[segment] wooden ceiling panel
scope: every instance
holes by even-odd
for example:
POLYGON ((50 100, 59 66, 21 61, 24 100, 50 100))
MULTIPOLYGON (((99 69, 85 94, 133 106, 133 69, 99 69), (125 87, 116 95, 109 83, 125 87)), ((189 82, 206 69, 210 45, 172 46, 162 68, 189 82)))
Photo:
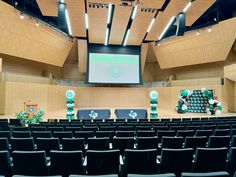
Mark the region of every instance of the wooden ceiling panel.
POLYGON ((164 29, 168 23, 172 16, 175 16, 184 9, 184 7, 188 4, 189 0, 171 0, 170 2, 163 13, 159 13, 155 22, 151 30, 148 35, 147 34, 146 40, 151 40, 149 41, 157 40, 161 33, 164 29))
POLYGON ((165 1, 166 0, 140 0, 141 4, 140 7, 147 8, 154 8, 161 9, 165 1))
POLYGON ((198 0, 193 2, 191 7, 190 8, 186 13, 186 26, 190 26, 209 8, 217 1, 215 0, 198 0))
POLYGON ((70 20, 72 33, 73 36, 86 37, 85 19, 85 4, 84 0, 65 0, 66 5, 67 7, 70 20))
POLYGON ((101 43, 99 44, 105 43, 105 39, 107 26, 108 10, 107 8, 88 8, 88 15, 89 27, 88 31, 89 35, 89 42, 92 43, 101 43))
POLYGON ((122 43, 123 38, 125 34, 126 29, 128 24, 132 9, 133 8, 129 7, 115 6, 115 9, 112 22, 112 26, 110 35, 109 44, 121 45, 122 43))
POLYGON ((138 10, 136 15, 132 23, 131 29, 130 30, 130 34, 127 43, 127 45, 141 45, 142 42, 148 28, 151 22, 155 15, 155 13, 145 12, 141 12, 143 11, 138 10))
POLYGON ((58 0, 36 0, 37 3, 40 9, 42 14, 44 15, 42 16, 56 16, 54 17, 58 16, 58 0))

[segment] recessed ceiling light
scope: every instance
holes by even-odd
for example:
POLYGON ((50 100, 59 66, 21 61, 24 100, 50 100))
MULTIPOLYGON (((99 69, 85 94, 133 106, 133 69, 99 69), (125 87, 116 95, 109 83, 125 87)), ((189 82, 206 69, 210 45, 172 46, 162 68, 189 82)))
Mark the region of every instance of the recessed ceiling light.
POLYGON ((213 30, 210 28, 209 27, 208 32, 211 32, 213 30))
POLYGON ((39 22, 37 20, 35 24, 38 28, 39 25, 39 22))
POLYGON ((25 18, 23 14, 21 13, 20 15, 20 19, 24 20, 23 19, 25 18))
POLYGON ((200 35, 199 31, 198 33, 197 31, 196 35, 200 35))
POLYGON ((160 46, 160 43, 158 43, 157 46, 160 46))

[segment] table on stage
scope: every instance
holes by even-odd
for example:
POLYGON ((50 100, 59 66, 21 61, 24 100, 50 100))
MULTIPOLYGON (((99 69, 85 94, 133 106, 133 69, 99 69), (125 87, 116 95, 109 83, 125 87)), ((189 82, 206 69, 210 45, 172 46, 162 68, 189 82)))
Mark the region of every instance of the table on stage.
POLYGON ((110 110, 108 109, 80 109, 82 110, 78 110, 77 113, 77 118, 80 119, 109 119, 111 114, 110 110))
POLYGON ((143 109, 116 109, 115 112, 117 118, 120 119, 147 119, 147 110, 143 109))

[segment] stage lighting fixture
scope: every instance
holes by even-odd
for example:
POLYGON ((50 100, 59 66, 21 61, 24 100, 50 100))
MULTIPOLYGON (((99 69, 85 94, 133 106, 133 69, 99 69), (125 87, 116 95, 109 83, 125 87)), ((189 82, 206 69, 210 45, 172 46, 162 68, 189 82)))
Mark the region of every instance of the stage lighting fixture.
POLYGON ((137 8, 139 7, 135 6, 133 11, 132 14, 131 19, 134 19, 136 15, 137 11, 137 8))
POLYGON ((67 24, 69 34, 72 35, 71 26, 69 16, 68 11, 66 8, 65 12, 67 24))
POLYGON ((161 40, 164 36, 168 30, 170 26, 171 26, 174 21, 176 17, 174 15, 170 20, 165 28, 159 37, 159 40, 161 40))
POLYGON ((147 32, 148 34, 151 29, 155 21, 155 18, 153 18, 147 30, 147 32))
POLYGON ((126 46, 130 32, 130 29, 128 29, 125 39, 123 46, 126 46))
POLYGON ((85 14, 85 19, 86 29, 88 29, 89 28, 88 15, 89 14, 85 14))

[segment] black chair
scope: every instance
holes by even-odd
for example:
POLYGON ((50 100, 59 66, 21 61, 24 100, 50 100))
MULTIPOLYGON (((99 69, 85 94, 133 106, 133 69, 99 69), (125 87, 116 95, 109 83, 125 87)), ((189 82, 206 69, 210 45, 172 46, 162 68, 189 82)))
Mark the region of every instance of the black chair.
POLYGON ((177 136, 180 137, 184 137, 184 138, 188 136, 194 136, 195 135, 195 131, 193 130, 178 130, 177 132, 177 136))
POLYGON ((64 128, 60 126, 55 127, 49 126, 47 127, 47 131, 52 131, 50 132, 59 131, 64 131, 64 128))
POLYGON ((72 138, 73 136, 72 132, 70 131, 65 131, 63 132, 59 131, 61 132, 54 131, 53 134, 54 139, 55 138, 59 138, 60 145, 62 142, 62 138, 72 138))
POLYGON ((84 138, 85 142, 86 145, 87 143, 87 139, 90 138, 94 137, 94 132, 92 131, 75 131, 74 136, 76 138, 84 138))
POLYGON ((152 137, 157 135, 155 131, 151 130, 146 131, 142 131, 138 130, 136 133, 137 137, 152 137))
POLYGON ((130 137, 114 137, 112 141, 113 149, 119 149, 120 151, 120 153, 123 157, 125 149, 134 149, 134 138, 130 137))
POLYGON ((236 147, 236 135, 233 135, 231 141, 230 145, 232 146, 230 147, 236 147))
POLYGON ((155 136, 156 137, 137 137, 137 149, 158 149, 158 144, 160 143, 160 139, 159 138, 155 136))
POLYGON ((194 161, 193 170, 195 172, 209 172, 224 171, 226 166, 226 161, 228 150, 227 148, 197 148, 195 157, 194 161))
POLYGON ((0 138, 0 151, 9 150, 9 142, 7 138, 0 138))
POLYGON ((208 138, 205 136, 200 136, 198 137, 186 137, 185 140, 184 144, 184 148, 193 148, 194 150, 194 151, 199 147, 205 148, 206 146, 206 142, 207 144, 208 138))
POLYGON ((82 126, 82 131, 91 131, 96 132, 98 130, 98 126, 84 126, 83 128, 82 126))
POLYGON ((169 129, 169 127, 164 125, 165 126, 159 126, 155 125, 154 124, 153 129, 155 132, 160 131, 168 131, 169 129))
POLYGON ((50 174, 53 175, 62 175, 63 177, 67 177, 72 174, 83 174, 83 159, 82 161, 83 156, 82 151, 56 151, 52 150, 50 153, 50 163, 51 161, 50 170, 50 174))
POLYGON ((136 174, 156 174, 157 172, 157 165, 156 161, 157 157, 157 151, 156 149, 140 150, 132 150, 126 149, 128 150, 125 150, 124 166, 125 174, 131 174, 129 173, 136 174))
POLYGON ((202 128, 202 126, 200 125, 190 125, 185 128, 188 130, 192 130, 196 131, 197 130, 201 130, 202 128))
POLYGON ((132 126, 118 126, 117 129, 117 131, 134 131, 134 127, 132 126))
POLYGON ((169 172, 174 173, 177 175, 175 176, 180 176, 181 172, 191 172, 192 170, 192 166, 193 154, 194 152, 192 148, 189 148, 185 149, 162 149, 161 155, 160 168, 160 172, 163 173, 169 172))
POLYGON ((202 128, 204 130, 212 130, 216 129, 216 125, 215 124, 213 125, 203 125, 202 128))
POLYGON ((163 136, 174 137, 176 134, 177 133, 173 130, 165 131, 159 130, 158 132, 157 130, 157 135, 161 140, 163 136))
POLYGON ((116 127, 114 126, 110 126, 112 125, 108 126, 107 125, 105 126, 100 126, 99 131, 113 131, 113 133, 116 129, 116 127))
POLYGON ((134 137, 135 136, 135 132, 133 131, 116 131, 116 137, 134 137))
POLYGON ((88 149, 91 150, 108 150, 109 148, 109 138, 88 138, 88 149))
POLYGON ((12 138, 11 141, 11 150, 13 151, 17 150, 18 151, 34 151, 35 149, 34 145, 34 141, 33 138, 12 138))
POLYGON ((182 130, 186 130, 186 127, 184 126, 170 126, 170 130, 176 130, 174 131, 182 130))
MULTIPOLYGON (((96 177, 119 177, 118 176, 117 174, 112 174, 110 175, 96 175, 96 177)), ((71 175, 68 177, 95 177, 94 175, 71 175)))
POLYGON ((12 128, 12 131, 30 131, 29 127, 26 127, 16 126, 12 128))
POLYGON ((181 174, 181 177, 228 177, 230 176, 227 172, 223 171, 221 172, 215 172, 201 173, 186 173, 186 172, 181 174))
POLYGON ((0 131, 0 138, 7 138, 9 141, 11 137, 11 132, 9 131, 0 131))
POLYGON ((231 138, 230 136, 210 136, 209 139, 207 147, 209 148, 213 148, 226 147, 228 148, 230 144, 231 138))
POLYGON ((48 172, 46 164, 46 156, 44 151, 15 151, 12 153, 13 161, 13 174, 22 175, 42 176, 44 176, 48 175, 48 172))
POLYGON ((165 174, 154 174, 150 175, 149 173, 149 175, 141 174, 128 174, 128 177, 176 177, 175 174, 171 173, 167 173, 165 174))
POLYGON ((46 131, 47 130, 46 126, 32 126, 34 127, 30 127, 30 131, 32 132, 35 131, 39 132, 37 131, 46 131))
POLYGON ((235 171, 236 171, 236 147, 231 147, 229 151, 227 160, 228 162, 227 166, 227 170, 226 171, 230 173, 231 176, 233 176, 235 171))
POLYGON ((22 126, 21 121, 20 119, 9 119, 9 124, 13 126, 22 126))
POLYGON ((208 137, 213 135, 213 130, 197 130, 196 132, 196 136, 204 136, 208 137))
POLYGON ((33 131, 31 135, 35 140, 38 138, 52 138, 52 134, 51 131, 33 131))
POLYGON ((64 138, 63 137, 62 142, 63 151, 75 151, 82 150, 80 151, 85 152, 85 142, 83 138, 64 138))
POLYGON ((136 126, 135 130, 136 128, 136 131, 151 131, 152 130, 152 126, 150 125, 148 126, 136 126))
POLYGON ((97 138, 101 138, 105 137, 109 138, 109 141, 111 141, 111 139, 112 139, 114 135, 114 131, 96 131, 95 135, 97 138))
POLYGON ((163 148, 177 149, 181 149, 183 145, 184 139, 183 137, 162 137, 161 146, 163 148))
POLYGON ((70 131, 74 134, 75 131, 81 131, 81 127, 77 126, 71 127, 72 126, 68 127, 65 127, 64 130, 66 131, 70 131))
POLYGON ((231 134, 231 130, 229 129, 215 129, 213 135, 216 136, 230 136, 231 134))
POLYGON ((31 136, 31 132, 29 131, 13 131, 12 133, 12 137, 17 138, 30 138, 31 136))
POLYGON ((36 140, 37 146, 37 150, 44 150, 46 152, 46 156, 48 157, 51 150, 60 150, 59 141, 59 139, 57 138, 37 138, 37 142, 36 140))
POLYGON ((9 131, 9 124, 7 120, 3 121, 1 121, 0 124, 0 131, 9 131))
POLYGON ((8 151, 0 151, 0 175, 2 175, 6 177, 10 177, 11 175, 11 163, 10 156, 8 151))
POLYGON ((98 175, 115 174, 119 174, 119 157, 120 153, 119 150, 98 151, 97 151, 89 150, 87 152, 87 171, 88 175, 98 175))

